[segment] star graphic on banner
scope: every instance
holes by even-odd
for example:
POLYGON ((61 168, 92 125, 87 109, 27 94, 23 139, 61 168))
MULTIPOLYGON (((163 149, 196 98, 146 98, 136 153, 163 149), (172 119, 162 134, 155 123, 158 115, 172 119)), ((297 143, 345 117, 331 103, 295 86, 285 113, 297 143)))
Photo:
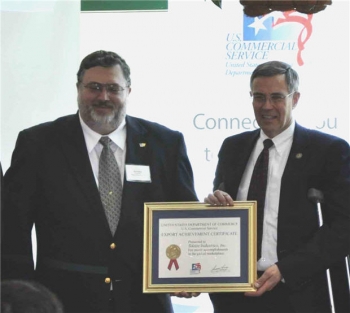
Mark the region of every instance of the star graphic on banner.
POLYGON ((281 19, 285 20, 286 18, 284 14, 282 12, 278 11, 275 11, 271 12, 268 16, 273 18, 273 23, 275 24, 279 22, 279 19, 281 19))
POLYGON ((266 30, 266 28, 264 24, 265 19, 264 17, 260 19, 257 17, 255 17, 254 20, 255 21, 251 24, 247 26, 255 29, 255 36, 257 35, 260 30, 266 30))

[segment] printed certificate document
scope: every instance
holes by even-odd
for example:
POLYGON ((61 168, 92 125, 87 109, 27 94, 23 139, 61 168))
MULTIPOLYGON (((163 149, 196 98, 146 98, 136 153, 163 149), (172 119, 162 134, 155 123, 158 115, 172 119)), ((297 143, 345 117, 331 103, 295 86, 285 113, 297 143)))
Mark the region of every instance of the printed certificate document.
POLYGON ((234 206, 222 207, 214 207, 204 203, 196 202, 162 203, 145 203, 144 238, 144 261, 143 292, 174 292, 183 291, 194 292, 255 291, 253 284, 256 278, 256 201, 236 201, 234 206))

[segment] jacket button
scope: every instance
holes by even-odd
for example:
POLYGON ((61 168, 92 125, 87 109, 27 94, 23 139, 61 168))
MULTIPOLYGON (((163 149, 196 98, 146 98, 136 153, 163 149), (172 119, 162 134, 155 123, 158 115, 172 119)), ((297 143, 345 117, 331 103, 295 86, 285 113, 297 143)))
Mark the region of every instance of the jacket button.
POLYGON ((116 244, 115 243, 111 243, 110 245, 110 249, 113 250, 116 248, 116 244))
POLYGON ((105 277, 105 282, 106 284, 110 284, 111 282, 111 280, 108 276, 106 279, 105 277))

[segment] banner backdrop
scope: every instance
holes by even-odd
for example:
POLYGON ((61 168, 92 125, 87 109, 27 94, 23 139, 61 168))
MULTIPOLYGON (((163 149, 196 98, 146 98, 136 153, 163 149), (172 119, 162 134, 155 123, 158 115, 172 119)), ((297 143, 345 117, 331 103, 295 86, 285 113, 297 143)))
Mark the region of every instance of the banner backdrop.
POLYGON ((249 94, 249 76, 258 64, 272 60, 281 60, 291 64, 299 72, 301 98, 294 112, 297 122, 307 127, 320 130, 349 140, 349 3, 345 1, 336 1, 324 11, 311 15, 289 12, 274 12, 263 17, 251 18, 244 15, 239 1, 223 1, 223 8, 219 9, 210 1, 168 1, 168 11, 156 12, 118 11, 99 13, 81 13, 81 57, 93 51, 101 49, 115 51, 125 58, 131 68, 132 90, 128 107, 128 114, 156 121, 184 133, 190 159, 194 170, 196 190, 200 199, 211 191, 219 148, 226 137, 241 132, 257 128, 249 94))
MULTIPOLYGON (((129 114, 161 123, 184 134, 194 173, 196 190, 200 201, 211 191, 219 149, 224 139, 231 135, 257 128, 249 94, 249 76, 258 64, 272 60, 280 60, 290 64, 299 72, 301 97, 294 114, 297 122, 307 127, 335 135, 349 140, 349 1, 335 1, 323 11, 313 15, 309 15, 292 12, 275 12, 256 18, 245 17, 239 1, 225 1, 221 10, 210 1, 169 1, 167 11, 137 11, 85 12, 81 14, 81 57, 100 49, 115 51, 125 58, 131 68, 132 90, 128 107, 129 114)), ((210 300, 203 298, 197 299, 183 299, 173 298, 176 312, 212 312, 210 300)))

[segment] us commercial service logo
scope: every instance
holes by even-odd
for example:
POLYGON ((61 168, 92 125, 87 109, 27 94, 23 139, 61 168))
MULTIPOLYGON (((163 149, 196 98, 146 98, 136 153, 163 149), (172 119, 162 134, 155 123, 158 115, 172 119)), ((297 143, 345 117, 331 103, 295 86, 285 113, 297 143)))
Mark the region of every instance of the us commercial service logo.
POLYGON ((304 63, 302 56, 302 52, 306 48, 306 44, 312 34, 312 15, 303 14, 292 11, 288 12, 273 12, 269 14, 257 17, 249 17, 244 14, 242 32, 232 33, 228 33, 226 39, 226 75, 236 76, 237 75, 250 75, 253 69, 261 63, 275 59, 281 59, 292 64, 296 63, 301 67, 304 63))

